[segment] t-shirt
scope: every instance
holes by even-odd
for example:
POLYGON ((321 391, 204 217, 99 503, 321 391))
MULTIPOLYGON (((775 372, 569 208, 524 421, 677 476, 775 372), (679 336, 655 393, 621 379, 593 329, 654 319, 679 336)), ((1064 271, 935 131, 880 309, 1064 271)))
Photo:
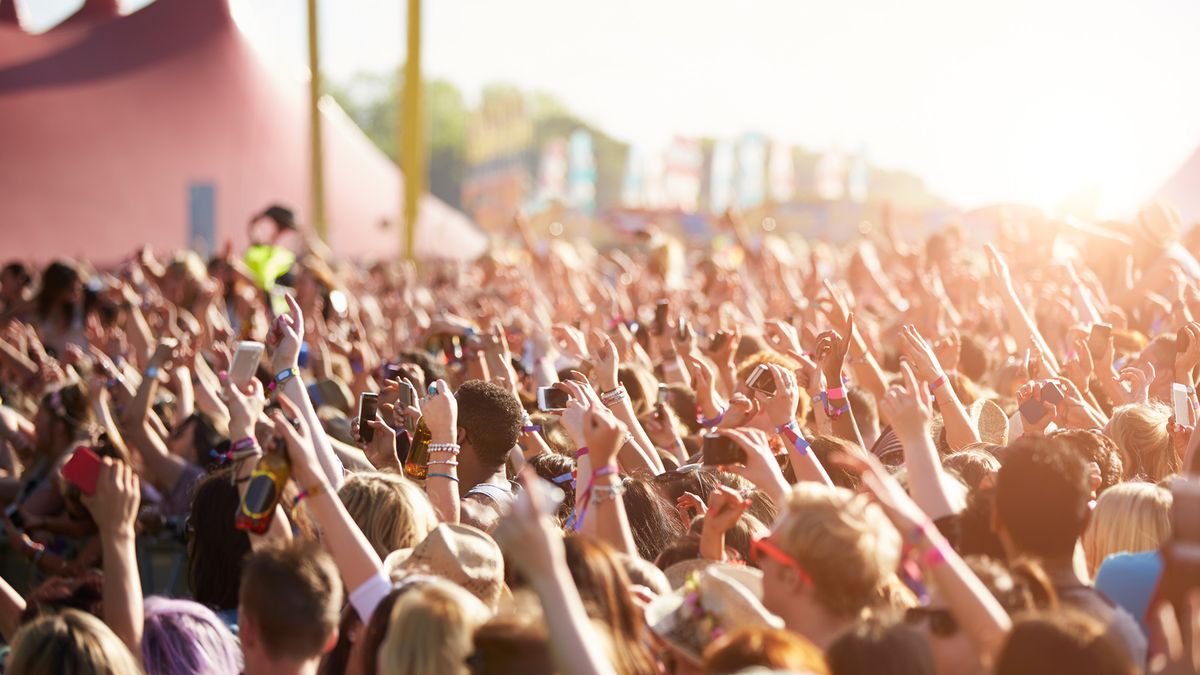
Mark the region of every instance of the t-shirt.
POLYGON ((1147 640, 1138 623, 1129 613, 1096 589, 1080 583, 1071 572, 1066 574, 1050 574, 1051 581, 1060 603, 1064 606, 1078 610, 1106 625, 1106 634, 1130 659, 1139 669, 1145 665, 1147 657, 1147 640))
POLYGON ((270 289, 274 284, 277 278, 289 270, 295 260, 295 254, 284 248, 263 244, 250 246, 245 255, 245 263, 253 275, 257 284, 264 289, 270 289))
POLYGON ((1157 550, 1134 553, 1119 553, 1108 556, 1102 563, 1098 570, 1095 581, 1095 588, 1136 618, 1144 635, 1149 636, 1150 630, 1147 620, 1148 610, 1163 569, 1163 562, 1160 554, 1157 550))

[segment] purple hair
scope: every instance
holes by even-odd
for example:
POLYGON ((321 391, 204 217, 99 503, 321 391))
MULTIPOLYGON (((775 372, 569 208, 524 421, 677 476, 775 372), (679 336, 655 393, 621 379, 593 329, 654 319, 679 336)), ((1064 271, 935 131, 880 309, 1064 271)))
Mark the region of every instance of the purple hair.
POLYGON ((243 662, 239 645, 231 632, 213 611, 193 601, 151 596, 144 600, 143 662, 148 675, 188 675, 206 673, 235 675, 241 671, 243 662))

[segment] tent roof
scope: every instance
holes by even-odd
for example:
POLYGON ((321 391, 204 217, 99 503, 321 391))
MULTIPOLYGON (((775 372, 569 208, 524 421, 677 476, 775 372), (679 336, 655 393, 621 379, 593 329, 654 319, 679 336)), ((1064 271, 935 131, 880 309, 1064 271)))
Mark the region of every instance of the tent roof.
MULTIPOLYGON (((189 195, 193 185, 211 184, 215 191, 216 243, 246 244, 248 218, 271 202, 291 204, 303 222, 309 221, 307 81, 272 71, 233 22, 226 0, 159 0, 128 16, 114 17, 103 13, 110 0, 89 3, 69 19, 43 35, 28 35, 12 24, 0 23, 0 243, 7 254, 37 259, 79 255, 102 260, 120 257, 143 242, 164 250, 189 245, 189 195)), ((400 249, 401 177, 397 166, 375 147, 330 98, 321 101, 321 120, 325 149, 326 211, 332 249, 340 255, 367 258, 394 256, 400 249)), ((429 195, 423 198, 416 251, 424 257, 474 258, 486 249, 487 239, 465 216, 429 195)))

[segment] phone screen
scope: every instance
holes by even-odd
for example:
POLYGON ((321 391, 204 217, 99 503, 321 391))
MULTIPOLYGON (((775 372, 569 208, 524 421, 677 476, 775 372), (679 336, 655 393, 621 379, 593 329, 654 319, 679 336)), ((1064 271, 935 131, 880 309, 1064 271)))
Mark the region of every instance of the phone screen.
POLYGON ((662 300, 657 303, 655 310, 654 325, 654 334, 661 335, 665 332, 669 310, 669 301, 662 300))
POLYGON ((744 464, 746 460, 745 452, 732 440, 718 434, 712 433, 704 436, 702 442, 702 463, 706 465, 715 466, 737 464, 744 464))
POLYGON ((70 460, 63 465, 62 472, 63 478, 80 489, 83 494, 90 496, 94 494, 101 464, 100 458, 90 448, 82 447, 75 451, 70 460))
POLYGON ((1031 424, 1035 424, 1042 420, 1047 413, 1040 402, 1032 398, 1020 405, 1019 410, 1025 421, 1031 424))
POLYGON ((1191 407, 1186 386, 1177 383, 1172 385, 1172 390, 1173 404, 1176 422, 1183 425, 1191 425, 1191 407))
POLYGON ((1045 383, 1042 387, 1041 391, 1042 401, 1054 405, 1056 405, 1062 401, 1064 397, 1062 392, 1057 385, 1051 383, 1045 383))
POLYGON ((560 411, 565 409, 569 398, 567 392, 551 387, 543 387, 538 389, 538 399, 539 409, 543 411, 560 411))
POLYGON ((1089 349, 1094 357, 1102 352, 1105 348, 1112 332, 1112 326, 1108 324, 1097 323, 1093 324, 1088 343, 1089 349))
POLYGON ((368 423, 376 418, 378 399, 378 394, 372 393, 364 393, 360 395, 359 410, 359 434, 361 439, 365 442, 369 442, 373 440, 374 429, 368 423))
POLYGON ((229 372, 230 381, 236 386, 240 388, 245 386, 255 374, 264 351, 264 345, 258 342, 248 341, 242 341, 237 344, 229 372))
POLYGON ((765 364, 760 364, 751 374, 747 379, 746 383, 749 388, 767 395, 774 395, 776 388, 776 384, 771 373, 765 364))

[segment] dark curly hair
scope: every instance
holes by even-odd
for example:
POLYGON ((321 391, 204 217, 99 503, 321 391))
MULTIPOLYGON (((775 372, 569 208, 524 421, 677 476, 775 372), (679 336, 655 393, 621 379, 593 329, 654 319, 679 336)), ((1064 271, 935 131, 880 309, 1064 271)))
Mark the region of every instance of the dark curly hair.
POLYGON ((463 383, 455 394, 458 406, 458 426, 465 431, 482 465, 493 470, 503 465, 509 452, 516 444, 521 427, 523 408, 511 392, 496 384, 479 380, 470 380, 463 383))

